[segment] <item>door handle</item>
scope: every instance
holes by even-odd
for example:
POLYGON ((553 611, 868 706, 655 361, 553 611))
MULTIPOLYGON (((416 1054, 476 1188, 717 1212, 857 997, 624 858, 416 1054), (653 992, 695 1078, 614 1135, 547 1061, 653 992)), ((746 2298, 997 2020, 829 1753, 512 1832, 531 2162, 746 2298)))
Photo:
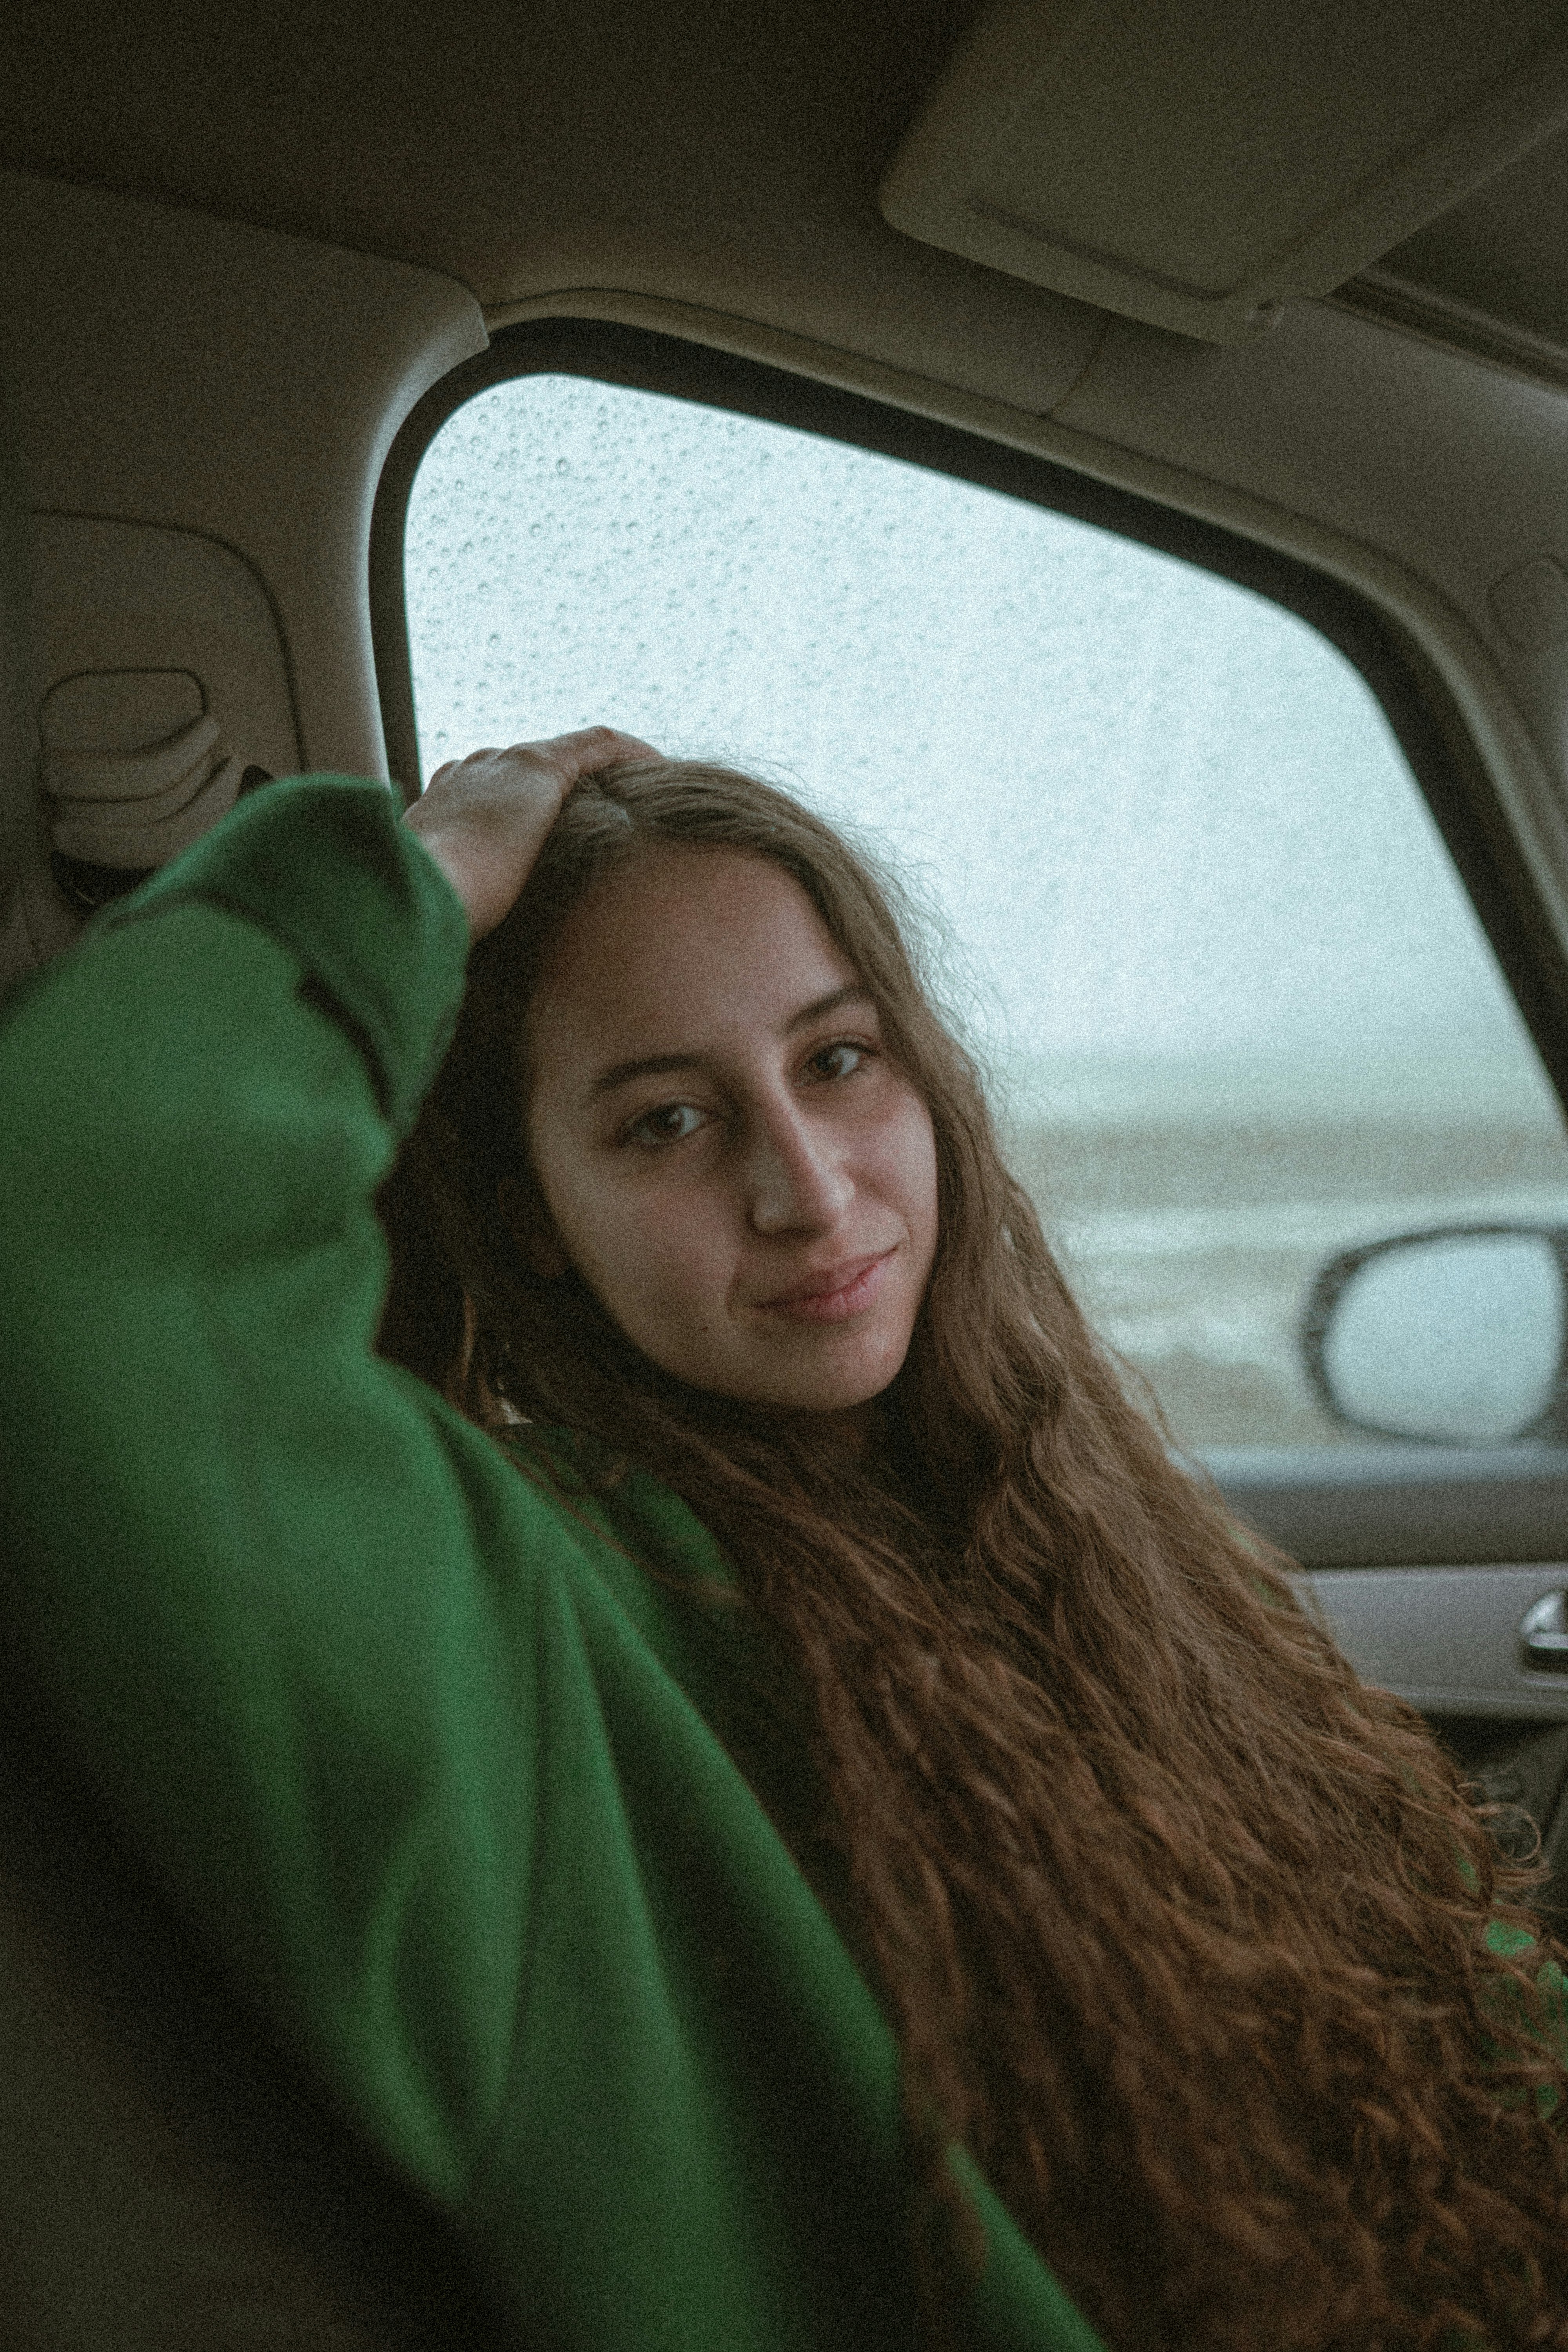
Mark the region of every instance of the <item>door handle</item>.
POLYGON ((1568 1675, 1568 1592, 1559 1589, 1542 1597, 1527 1611, 1518 1628, 1521 1663, 1527 1669, 1568 1675))

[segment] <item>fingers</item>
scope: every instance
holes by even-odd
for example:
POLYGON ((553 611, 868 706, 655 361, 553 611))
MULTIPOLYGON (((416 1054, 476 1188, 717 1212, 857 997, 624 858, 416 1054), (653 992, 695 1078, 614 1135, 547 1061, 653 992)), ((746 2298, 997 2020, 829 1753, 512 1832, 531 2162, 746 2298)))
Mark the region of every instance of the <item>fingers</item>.
POLYGON ((515 900, 565 797, 584 776, 616 762, 659 757, 647 742, 606 726, 504 749, 483 748, 439 768, 404 819, 447 876, 464 906, 475 939, 495 927, 515 900))
POLYGON ((427 790, 460 770, 479 771, 492 762, 514 761, 559 773, 566 790, 597 769, 620 762, 659 758, 658 751, 646 741, 608 726, 596 726, 506 748, 480 747, 457 761, 443 763, 428 779, 427 790))
POLYGON ((527 748, 553 756, 554 763, 571 772, 574 782, 597 769, 624 761, 659 758, 658 751, 642 740, 606 726, 596 726, 563 735, 527 748))

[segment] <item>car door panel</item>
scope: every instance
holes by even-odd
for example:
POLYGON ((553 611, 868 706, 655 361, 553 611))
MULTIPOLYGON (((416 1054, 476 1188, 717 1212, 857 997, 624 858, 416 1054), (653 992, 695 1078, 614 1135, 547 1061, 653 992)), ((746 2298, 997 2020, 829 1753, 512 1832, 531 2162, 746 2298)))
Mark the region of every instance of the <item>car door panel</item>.
POLYGON ((1204 1449, 1203 1464, 1238 1515, 1308 1570, 1482 1566, 1568 1558, 1568 1450, 1544 1446, 1480 1449, 1392 1446, 1204 1449))

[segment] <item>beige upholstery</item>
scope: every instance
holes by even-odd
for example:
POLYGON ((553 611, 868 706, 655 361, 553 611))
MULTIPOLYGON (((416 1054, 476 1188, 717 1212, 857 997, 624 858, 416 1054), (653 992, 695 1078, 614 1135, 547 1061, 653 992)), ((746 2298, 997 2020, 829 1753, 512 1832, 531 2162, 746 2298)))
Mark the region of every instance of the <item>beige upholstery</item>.
POLYGON ((85 676, 59 682, 47 697, 41 710, 42 777, 53 850, 68 858, 130 870, 156 868, 199 838, 234 804, 247 763, 224 742, 217 720, 205 707, 199 682, 186 671, 153 671, 85 676), (170 707, 169 687, 184 688, 194 708, 170 707))
MULTIPOLYGON (((30 709, 27 622, 29 562, 23 490, 10 424, 9 386, 0 373, 0 992, 38 959, 35 923, 28 921, 27 901, 48 874, 37 787, 37 742, 30 709)), ((58 928, 58 944, 69 934, 69 925, 62 919, 58 928)))
MULTIPOLYGON (((319 2105, 123 1858, 80 1794, 68 1793, 40 1739, 17 1727, 22 1695, 0 1681, 0 2344, 6 2352, 481 2352, 502 2339, 474 2301, 443 2226, 410 2193, 384 2179, 346 2130, 319 2105)), ((58 845, 95 861, 153 865, 218 814, 243 782, 204 709, 195 679, 153 688, 79 683, 45 709, 58 845), (121 748, 110 757, 91 749, 117 726, 121 748), (137 747, 133 722, 138 709, 155 738, 137 747)), ((0 495, 0 939, 13 941, 13 977, 48 950, 52 883, 28 711, 25 569, 16 486, 0 495)), ((75 921, 60 908, 61 945, 75 921)))
POLYGON ((9 2352, 480 2352, 499 2340, 456 2270, 436 2219, 378 2174, 252 2025, 79 1806, 12 1752, 0 1766, 0 2339, 9 2352))

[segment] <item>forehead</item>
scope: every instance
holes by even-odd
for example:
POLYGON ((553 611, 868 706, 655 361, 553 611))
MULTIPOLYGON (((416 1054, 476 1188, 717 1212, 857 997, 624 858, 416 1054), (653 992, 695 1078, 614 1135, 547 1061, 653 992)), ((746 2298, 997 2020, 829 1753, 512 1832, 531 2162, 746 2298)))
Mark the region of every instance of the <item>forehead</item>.
POLYGON ((741 851, 660 844, 642 853, 593 890, 568 917, 548 961, 529 1017, 530 1040, 536 1052, 619 1059, 638 1054, 716 1049, 744 1034, 781 1029, 800 1008, 858 977, 797 882, 771 860, 741 851))

